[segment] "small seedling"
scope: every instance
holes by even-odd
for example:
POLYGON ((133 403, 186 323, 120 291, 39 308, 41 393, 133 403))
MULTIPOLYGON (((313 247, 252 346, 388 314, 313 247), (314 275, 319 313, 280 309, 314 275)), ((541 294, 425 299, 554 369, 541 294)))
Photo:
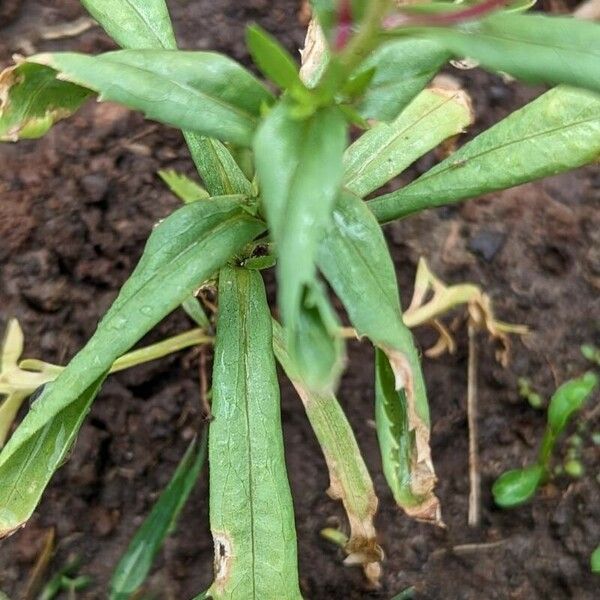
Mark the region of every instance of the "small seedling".
POLYGON ((521 376, 518 380, 518 388, 519 396, 527 400, 530 405, 534 408, 539 409, 543 408, 544 402, 542 398, 532 387, 530 380, 521 376))
MULTIPOLYGON (((377 583, 382 555, 374 525, 378 500, 354 434, 334 393, 345 363, 345 337, 329 293, 332 289, 346 310, 354 331, 376 347, 375 418, 383 471, 397 504, 410 516, 439 526, 442 522, 430 445, 430 414, 420 357, 406 321, 434 322, 462 294, 472 322, 501 340, 508 330, 492 318, 488 297, 467 286, 433 289, 433 305, 422 296, 403 316, 394 266, 380 225, 420 211, 472 198, 594 162, 600 153, 600 25, 571 19, 521 13, 528 3, 496 10, 500 3, 486 2, 466 9, 449 6, 400 7, 391 0, 315 0, 302 67, 274 38, 256 26, 248 29, 247 44, 253 61, 271 85, 265 85, 234 60, 213 52, 179 51, 164 0, 82 0, 89 12, 123 50, 92 56, 70 52, 52 52, 21 58, 0 75, 0 140, 39 138, 59 120, 74 114, 88 98, 116 102, 182 131, 203 185, 167 172, 162 177, 187 202, 154 227, 140 261, 89 341, 64 369, 37 361, 19 361, 23 339, 12 323, 1 364, 0 393, 8 397, 0 408, 1 439, 6 438, 21 403, 42 383, 46 384, 0 453, 0 538, 27 524, 52 476, 67 457, 84 420, 109 373, 197 344, 214 342, 210 425, 208 433, 210 522, 215 547, 214 580, 207 594, 214 599, 301 598, 293 506, 285 464, 276 358, 300 395, 330 471, 330 494, 343 503, 351 527, 344 546, 347 563, 361 565, 373 585, 377 583), (468 56, 492 71, 555 87, 480 135, 407 186, 365 201, 426 153, 465 130, 475 118, 465 91, 428 84, 449 60, 468 56), (156 325, 181 306, 201 328, 145 349, 129 351, 156 325), (261 272, 275 263, 280 324, 272 319, 261 272), (203 310, 196 300, 198 290, 215 288, 219 305, 203 310), (350 143, 350 129, 358 129, 356 142, 350 143)), ((560 388, 549 408, 549 425, 536 470, 536 484, 546 476, 551 448, 571 413, 564 406, 560 388)), ((438 351, 452 343, 441 324, 438 351)), ((146 558, 156 552, 156 538, 146 558)))
POLYGON ((581 352, 584 357, 589 361, 594 363, 598 366, 600 366, 600 348, 590 344, 586 344, 581 346, 581 352))
MULTIPOLYGON (((515 469, 506 472, 497 479, 493 486, 492 490, 496 504, 504 508, 517 506, 531 499, 535 494, 537 490, 551 475, 550 464, 552 455, 557 439, 565 429, 569 421, 582 407, 585 402, 598 386, 598 376, 591 371, 579 378, 567 381, 556 390, 551 399, 548 409, 546 428, 536 463, 521 469, 515 469)), ((572 457, 562 466, 566 473, 577 478, 583 474, 583 467, 577 458, 572 457)))

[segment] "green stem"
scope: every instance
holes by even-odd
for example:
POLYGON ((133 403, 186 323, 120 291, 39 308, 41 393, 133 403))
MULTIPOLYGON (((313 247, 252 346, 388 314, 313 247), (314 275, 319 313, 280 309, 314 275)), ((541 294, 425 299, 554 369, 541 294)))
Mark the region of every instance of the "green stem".
MULTIPOLYGON (((209 344, 213 343, 213 338, 207 335, 203 329, 196 328, 128 353, 122 356, 114 362, 109 372, 114 373, 149 362, 194 345, 209 344)), ((65 367, 34 359, 25 359, 19 363, 20 368, 28 372, 28 370, 42 372, 48 375, 48 380, 54 379, 63 371, 65 367)))
POLYGON ((538 457, 538 463, 544 470, 544 477, 545 479, 550 471, 550 462, 554 446, 556 441, 556 437, 551 431, 550 427, 547 427, 544 434, 538 457))
POLYGON ((372 0, 369 5, 359 30, 339 56, 339 61, 345 68, 348 73, 352 72, 370 53, 377 45, 380 37, 382 19, 386 16, 391 4, 389 0, 372 0))

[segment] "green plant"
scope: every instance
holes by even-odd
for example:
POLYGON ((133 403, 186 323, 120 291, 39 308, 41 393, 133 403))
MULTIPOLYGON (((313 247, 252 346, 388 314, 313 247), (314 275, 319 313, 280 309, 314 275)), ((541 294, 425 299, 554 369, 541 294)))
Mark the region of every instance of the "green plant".
MULTIPOLYGON (((42 383, 46 385, 0 453, 0 537, 25 525, 54 472, 61 466, 94 399, 110 371, 156 357, 156 348, 126 353, 164 317, 181 305, 203 329, 183 334, 185 341, 166 341, 158 353, 208 341, 212 322, 193 297, 200 286, 218 288, 211 422, 209 426, 210 517, 215 546, 215 580, 208 593, 213 598, 300 598, 292 501, 284 463, 275 356, 297 389, 331 471, 331 494, 343 502, 351 527, 345 543, 348 564, 359 564, 376 584, 381 556, 373 523, 378 501, 353 434, 333 393, 344 364, 344 334, 319 275, 323 276, 344 305, 357 334, 372 341, 377 353, 375 414, 384 473, 397 503, 413 518, 442 523, 429 444, 429 412, 418 352, 401 311, 395 273, 380 224, 421 210, 466 199, 596 161, 600 145, 600 27, 589 23, 514 13, 524 2, 490 15, 481 7, 459 8, 444 2, 397 11, 390 0, 313 0, 318 25, 312 24, 302 70, 276 40, 257 27, 249 28, 248 45, 255 64, 281 93, 275 94, 236 62, 215 53, 178 51, 164 0, 83 0, 83 4, 124 50, 93 56, 70 53, 40 54, 20 60, 0 75, 0 139, 37 138, 92 97, 143 111, 148 117, 182 129, 204 188, 163 173, 163 179, 188 202, 153 229, 140 262, 87 344, 64 369, 36 361, 17 363, 23 346, 13 324, 2 362, 1 393, 6 394, 4 423, 11 423, 21 402, 42 383), (408 186, 369 201, 362 201, 432 148, 464 130, 473 119, 467 95, 463 91, 425 86, 452 56, 470 56, 488 68, 528 80, 559 85, 471 141, 408 186), (282 326, 272 320, 260 272, 275 261, 282 326), (368 130, 352 144, 348 144, 350 124, 368 130)), ((443 295, 440 304, 457 302, 443 295)))
MULTIPOLYGON (((552 454, 558 438, 564 430, 574 414, 580 410, 585 402, 598 386, 598 378, 596 374, 590 371, 577 379, 571 379, 559 387, 552 396, 548 407, 547 424, 536 463, 520 469, 516 469, 505 472, 494 483, 492 490, 496 504, 504 508, 517 506, 531 499, 539 488, 551 475, 550 465, 552 454)), ((579 477, 582 473, 581 463, 574 457, 570 457, 563 467, 570 476, 579 477)))

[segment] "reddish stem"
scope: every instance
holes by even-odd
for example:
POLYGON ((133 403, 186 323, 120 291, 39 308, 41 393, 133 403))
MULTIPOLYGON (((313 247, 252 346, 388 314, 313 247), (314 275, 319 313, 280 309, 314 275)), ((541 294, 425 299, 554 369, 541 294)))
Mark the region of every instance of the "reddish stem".
POLYGON ((468 7, 462 10, 445 12, 440 14, 425 15, 421 14, 405 14, 393 15, 384 21, 384 29, 392 29, 401 26, 446 26, 480 18, 505 5, 508 0, 484 0, 484 2, 468 7))
POLYGON ((353 19, 352 14, 351 0, 340 0, 338 11, 338 19, 335 43, 335 49, 338 51, 342 50, 348 42, 351 36, 353 19))

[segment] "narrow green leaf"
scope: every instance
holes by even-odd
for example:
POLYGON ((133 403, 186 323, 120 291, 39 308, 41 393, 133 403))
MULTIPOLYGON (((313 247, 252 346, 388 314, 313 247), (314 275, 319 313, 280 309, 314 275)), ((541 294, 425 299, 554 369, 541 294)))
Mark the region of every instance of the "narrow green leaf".
POLYGON ((600 156, 600 95, 560 86, 546 93, 480 135, 406 187, 371 201, 367 204, 380 222, 386 222, 423 210, 479 196, 486 193, 507 188, 572 169, 594 161, 600 156))
POLYGON ((196 297, 192 296, 184 301, 181 306, 188 316, 200 327, 206 330, 210 329, 210 321, 199 301, 196 297))
POLYGON ((464 22, 452 28, 419 28, 415 33, 439 43, 456 56, 475 59, 488 69, 504 72, 532 83, 567 84, 600 92, 600 25, 578 19, 529 14, 499 13, 478 21, 464 22))
POLYGON ((158 174, 174 194, 185 203, 189 203, 204 199, 208 199, 210 197, 207 191, 194 181, 185 175, 172 170, 159 170, 158 174))
POLYGON ((173 49, 176 45, 175 38, 165 0, 81 0, 83 5, 88 11, 102 26, 106 31, 120 46, 124 47, 141 49, 162 47, 166 49, 173 49))
MULTIPOLYGON (((357 196, 347 193, 340 197, 334 211, 333 223, 323 238, 319 250, 318 265, 346 308, 349 316, 359 335, 365 335, 386 354, 394 374, 395 403, 399 404, 403 396, 411 441, 410 452, 402 457, 409 461, 401 466, 411 474, 409 481, 388 477, 388 482, 396 499, 408 514, 422 520, 441 523, 439 503, 433 491, 436 480, 429 443, 430 431, 428 402, 418 354, 411 334, 403 321, 394 267, 381 229, 364 203, 357 196), (407 484, 400 489, 398 483, 407 484)), ((386 445, 381 445, 384 472, 391 473, 397 466, 398 456, 386 445)))
POLYGON ((257 25, 252 25, 247 28, 246 39, 247 45, 253 60, 262 73, 279 87, 284 90, 303 85, 299 77, 297 64, 287 50, 273 37, 257 25))
POLYGON ((378 504, 373 484, 351 427, 338 401, 333 392, 316 392, 310 389, 300 376, 285 346, 283 330, 277 322, 273 320, 273 346, 277 359, 297 391, 304 405, 308 418, 322 450, 327 464, 330 479, 329 496, 342 502, 348 516, 351 533, 344 547, 347 553, 346 564, 363 564, 367 576, 376 584, 380 571, 379 562, 383 558, 383 554, 377 542, 374 518, 378 504))
MULTIPOLYGON (((10 535, 23 526, 31 516, 52 476, 65 460, 75 440, 80 427, 106 375, 105 372, 86 385, 82 385, 76 396, 71 396, 68 404, 63 405, 43 419, 35 432, 30 435, 21 435, 21 427, 17 429, 0 455, 0 479, 3 483, 0 487, 0 538, 10 535)), ((40 397, 32 406, 28 415, 34 418, 43 410, 40 397)))
POLYGON ((258 130, 255 141, 255 158, 264 208, 276 246, 278 283, 278 298, 290 353, 307 381, 316 388, 329 387, 336 379, 341 361, 341 345, 336 332, 336 319, 316 278, 315 258, 319 242, 331 218, 331 211, 340 188, 343 172, 342 159, 346 142, 347 130, 343 115, 335 108, 324 108, 305 120, 294 118, 290 104, 281 103, 271 111, 258 130))
POLYGON ((10 124, 13 140, 25 125, 19 118, 26 109, 17 100, 15 88, 44 93, 44 103, 57 105, 53 110, 53 119, 68 117, 91 91, 96 92, 100 100, 117 102, 133 109, 140 110, 149 118, 171 125, 242 145, 249 145, 263 104, 271 99, 271 94, 248 71, 230 59, 214 53, 167 50, 123 50, 94 56, 72 53, 41 54, 29 58, 26 62, 0 75, 0 95, 8 98, 1 109, 0 118, 10 124), (38 82, 36 89, 23 78, 42 77, 48 79, 48 67, 53 68, 61 82, 72 90, 72 83, 81 87, 72 94, 77 100, 75 106, 71 95, 58 82, 50 95, 38 82))
POLYGON ((508 508, 517 506, 526 502, 534 496, 538 487, 542 480, 544 473, 544 468, 538 465, 534 465, 521 469, 516 469, 505 472, 497 479, 492 488, 494 499, 497 505, 503 508, 508 508))
POLYGON ((210 497, 210 520, 215 548, 215 580, 208 593, 214 599, 241 600, 271 598, 300 599, 297 569, 297 555, 292 500, 286 473, 280 415, 279 391, 273 354, 271 318, 261 277, 258 272, 237 268, 223 268, 219 280, 219 307, 213 376, 212 420, 209 429, 210 497))
POLYGON ((345 177, 345 186, 359 196, 363 197, 380 187, 399 174, 424 154, 449 137, 459 134, 473 121, 473 114, 467 94, 461 90, 449 90, 441 88, 423 90, 390 124, 380 123, 364 134, 353 144, 347 150, 344 157, 345 177))
POLYGON ((207 438, 205 433, 199 443, 196 439, 191 443, 168 484, 153 507, 150 513, 136 532, 124 554, 121 558, 112 576, 110 584, 110 600, 127 600, 143 584, 151 569, 154 559, 166 538, 175 527, 178 517, 198 479, 206 458, 207 438))
POLYGON ((210 194, 214 196, 218 195, 241 194, 248 196, 253 195, 252 186, 225 145, 217 140, 205 137, 187 130, 184 135, 195 165, 210 194))
POLYGON ((184 206, 164 220, 151 234, 140 262, 85 347, 75 356, 54 382, 48 384, 0 454, 0 482, 12 475, 20 494, 24 489, 31 490, 31 501, 25 505, 14 491, 8 500, 0 502, 0 537, 21 525, 32 512, 41 493, 58 464, 54 457, 62 459, 89 405, 89 398, 83 395, 103 378, 115 360, 129 349, 158 322, 188 298, 199 285, 264 229, 264 225, 248 213, 240 204, 243 199, 239 197, 222 197, 184 206), (45 443, 48 435, 48 426, 53 427, 52 452, 40 455, 36 468, 48 476, 31 480, 26 470, 19 471, 23 453, 45 443), (74 423, 72 437, 65 437, 57 422, 65 412, 74 423), (23 520, 14 522, 13 515, 23 520))
POLYGON ((580 410, 585 402, 598 386, 598 376, 592 371, 586 373, 581 377, 576 379, 572 379, 566 382, 557 389, 552 396, 548 410, 548 424, 554 436, 560 435, 568 423, 573 414, 580 410))
POLYGON ((387 121, 393 120, 429 82, 448 60, 450 54, 439 44, 429 40, 407 38, 388 42, 375 51, 361 66, 361 71, 375 69, 375 73, 359 106, 360 114, 366 118, 387 121))

